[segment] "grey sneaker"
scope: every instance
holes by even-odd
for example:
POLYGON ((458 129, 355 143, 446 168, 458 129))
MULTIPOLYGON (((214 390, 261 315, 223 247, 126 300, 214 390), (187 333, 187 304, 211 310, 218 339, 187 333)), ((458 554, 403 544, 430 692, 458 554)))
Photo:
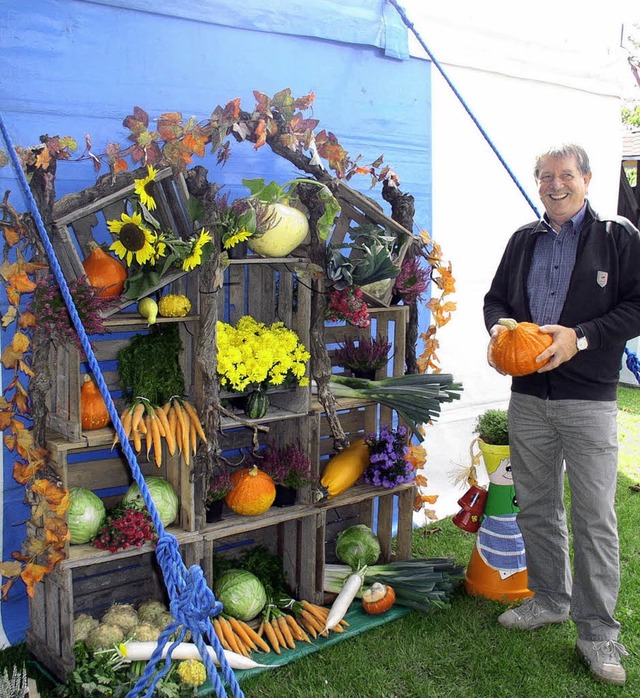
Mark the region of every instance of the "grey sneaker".
POLYGON ((565 622, 569 616, 568 611, 562 612, 555 612, 547 609, 542 606, 534 599, 529 599, 520 606, 505 612, 498 617, 499 624, 508 629, 531 630, 537 629, 549 624, 556 624, 565 622))
POLYGON ((576 650, 587 664, 592 674, 595 678, 605 683, 617 685, 623 685, 626 681, 626 675, 625 670, 620 661, 620 656, 628 656, 628 652, 623 645, 613 640, 593 641, 577 639, 576 650))

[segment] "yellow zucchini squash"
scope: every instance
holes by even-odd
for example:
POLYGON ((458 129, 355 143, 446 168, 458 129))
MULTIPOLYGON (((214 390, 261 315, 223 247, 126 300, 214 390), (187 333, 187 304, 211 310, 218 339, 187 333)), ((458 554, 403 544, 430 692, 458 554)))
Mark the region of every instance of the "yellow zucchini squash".
POLYGON ((320 481, 321 499, 330 499, 350 488, 362 475, 369 464, 369 449, 363 439, 356 441, 330 459, 324 469, 320 481))

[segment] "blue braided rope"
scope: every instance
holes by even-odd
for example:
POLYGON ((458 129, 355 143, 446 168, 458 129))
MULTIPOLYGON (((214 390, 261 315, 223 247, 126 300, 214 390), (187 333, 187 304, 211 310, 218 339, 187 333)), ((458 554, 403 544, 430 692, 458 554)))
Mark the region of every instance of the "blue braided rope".
POLYGON ((203 635, 207 635, 220 664, 223 677, 232 690, 234 698, 244 697, 211 624, 210 617, 220 613, 222 606, 206 583, 201 569, 197 565, 187 569, 179 553, 179 545, 175 536, 166 532, 137 462, 137 458, 129 442, 83 325, 77 311, 45 226, 7 129, 1 112, 0 127, 16 174, 33 217, 56 279, 95 380, 105 401, 110 418, 119 439, 121 447, 150 514, 159 538, 156 548, 156 556, 162 570, 170 601, 170 609, 175 620, 161 634, 157 646, 140 679, 128 694, 127 698, 135 698, 143 687, 150 683, 146 696, 151 696, 158 681, 166 674, 170 667, 170 651, 177 643, 173 643, 169 649, 164 667, 156 672, 156 666, 161 657, 168 638, 182 625, 180 637, 184 637, 186 629, 190 630, 206 668, 208 676, 219 698, 225 698, 227 693, 205 645, 203 635))
POLYGON ((636 354, 626 347, 625 346, 626 361, 626 365, 629 370, 633 373, 639 383, 640 381, 640 360, 636 354))
POLYGON ((408 17, 404 9, 394 0, 387 0, 397 11, 400 15, 404 23, 412 32, 429 57, 433 64, 438 70, 480 132, 523 196, 538 218, 540 217, 540 213, 523 188, 516 177, 491 140, 486 132, 468 106, 465 101, 440 64, 428 47, 415 27, 408 17))

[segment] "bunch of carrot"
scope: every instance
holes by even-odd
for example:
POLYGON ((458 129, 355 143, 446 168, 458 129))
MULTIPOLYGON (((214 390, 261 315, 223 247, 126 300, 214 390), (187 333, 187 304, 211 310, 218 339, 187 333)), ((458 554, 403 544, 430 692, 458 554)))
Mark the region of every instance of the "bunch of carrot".
POLYGON ((227 615, 221 615, 215 617, 212 621, 214 629, 223 649, 248 657, 250 653, 255 650, 267 652, 271 652, 269 646, 264 640, 250 625, 243 621, 227 615))
MULTIPOLYGON (((187 465, 190 465, 191 455, 195 455, 199 438, 206 442, 206 436, 195 408, 188 401, 173 397, 162 406, 153 406, 147 399, 140 399, 123 411, 120 417, 126 437, 132 439, 135 451, 139 453, 142 447, 142 436, 146 442, 146 452, 148 459, 152 452, 158 467, 162 465, 162 439, 166 441, 168 451, 171 456, 180 451, 187 465)), ((120 440, 116 432, 112 447, 120 440)))
MULTIPOLYGON (((265 636, 276 653, 280 654, 282 649, 294 649, 298 641, 311 643, 310 635, 314 639, 321 635, 327 636, 328 632, 324 628, 329 609, 306 601, 293 601, 287 605, 291 613, 282 612, 276 605, 270 604, 264 614, 258 633, 265 636)), ((348 625, 347 621, 343 621, 331 630, 337 632, 343 632, 348 625)))

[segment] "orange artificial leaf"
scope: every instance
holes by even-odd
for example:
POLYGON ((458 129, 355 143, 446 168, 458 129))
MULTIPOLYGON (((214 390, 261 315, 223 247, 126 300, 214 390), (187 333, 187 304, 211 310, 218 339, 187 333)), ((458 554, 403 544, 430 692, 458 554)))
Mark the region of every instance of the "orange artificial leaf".
POLYGON ((269 96, 262 92, 253 89, 253 94, 256 100, 256 104, 255 111, 261 114, 264 114, 270 116, 272 115, 271 108, 271 100, 269 96))
POLYGON ((266 143, 266 134, 267 136, 266 127, 266 123, 264 119, 260 119, 255 129, 254 134, 256 137, 256 141, 254 147, 255 151, 258 149, 266 143))
POLYGON ((0 598, 3 600, 7 600, 9 592, 14 583, 15 579, 10 579, 4 584, 0 588, 0 598))
POLYGON ((18 365, 19 370, 29 377, 34 377, 35 373, 31 368, 23 359, 19 360, 18 365))
POLYGON ((114 162, 112 167, 113 171, 117 173, 127 171, 128 169, 128 165, 125 159, 121 158, 117 158, 114 162))
POLYGON ((426 487, 428 484, 427 478, 423 475, 418 473, 415 477, 415 484, 420 487, 426 487))
POLYGON ((36 287, 35 283, 25 272, 21 272, 16 274, 11 275, 8 280, 18 291, 23 292, 29 293, 34 291, 36 287))
POLYGON ((421 469, 424 465, 426 463, 427 455, 426 449, 421 445, 413 445, 413 444, 409 446, 409 454, 406 456, 406 460, 412 464, 415 469, 421 469))
POLYGON ((15 320, 17 316, 18 308, 14 305, 10 305, 5 313, 2 317, 1 323, 3 328, 5 328, 12 324, 15 320))
POLYGON ((30 340, 28 336, 21 332, 17 331, 14 335, 12 340, 11 345, 14 351, 21 354, 25 352, 29 348, 30 344, 30 340))
POLYGON ((49 505, 52 512, 60 515, 64 515, 68 509, 70 504, 70 493, 68 489, 64 489, 62 497, 53 501, 49 500, 49 505))
POLYGON ((8 286, 6 289, 7 299, 11 305, 19 306, 20 302, 21 295, 19 291, 13 286, 8 286))
POLYGON ((9 427, 13 413, 13 411, 7 410, 0 410, 0 431, 4 431, 5 429, 9 427))
POLYGON ((205 148, 207 140, 205 136, 199 136, 189 133, 184 136, 183 141, 183 145, 194 153, 200 157, 204 157, 205 153, 205 148))
POLYGON ((35 594, 35 584, 40 581, 41 581, 45 574, 51 570, 47 567, 42 565, 38 565, 34 563, 28 563, 20 575, 27 588, 27 593, 30 598, 33 598, 35 594))
POLYGON ((438 516, 435 510, 429 509, 424 509, 424 513, 427 519, 434 521, 438 521, 438 516))
POLYGON ((35 327, 36 323, 36 319, 34 314, 28 311, 23 311, 18 320, 18 326, 24 329, 35 327))
POLYGON ((2 365, 7 369, 11 369, 16 370, 18 366, 18 362, 22 356, 22 352, 15 352, 11 345, 7 345, 2 352, 1 357, 2 365))
POLYGON ((4 561, 0 563, 0 576, 9 578, 16 577, 20 574, 22 569, 22 565, 20 562, 12 561, 4 561))
POLYGON ((421 500, 422 498, 423 503, 433 504, 438 500, 439 496, 440 495, 421 495, 421 500))
POLYGON ((35 476, 39 469, 37 464, 22 462, 24 461, 15 461, 12 474, 14 479, 20 484, 25 485, 35 476))
POLYGON ((241 101, 239 97, 235 99, 230 101, 225 105, 223 113, 225 119, 227 120, 236 121, 240 114, 240 109, 241 101))
POLYGON ((45 147, 43 147, 36 158, 35 167, 45 170, 48 169, 50 162, 50 155, 49 150, 45 147))
POLYGON ((44 527, 45 531, 45 535, 51 539, 64 540, 69 537, 69 529, 64 519, 58 516, 52 516, 47 519, 44 527))
POLYGON ((43 478, 41 478, 34 482, 31 488, 34 493, 43 496, 49 504, 58 505, 68 496, 68 490, 60 485, 43 478))
POLYGON ((11 248, 20 241, 21 237, 18 231, 14 227, 10 226, 4 226, 4 236, 7 246, 7 247, 11 248))
POLYGON ((40 525, 42 519, 46 517, 49 511, 48 503, 43 498, 39 498, 34 502, 32 502, 31 511, 31 520, 39 525, 40 525))
POLYGON ((429 233, 425 230, 421 230, 419 236, 422 242, 425 246, 431 243, 431 239, 429 233))
POLYGON ((312 90, 308 95, 294 99, 294 107, 303 111, 311 108, 315 99, 315 94, 312 90))

